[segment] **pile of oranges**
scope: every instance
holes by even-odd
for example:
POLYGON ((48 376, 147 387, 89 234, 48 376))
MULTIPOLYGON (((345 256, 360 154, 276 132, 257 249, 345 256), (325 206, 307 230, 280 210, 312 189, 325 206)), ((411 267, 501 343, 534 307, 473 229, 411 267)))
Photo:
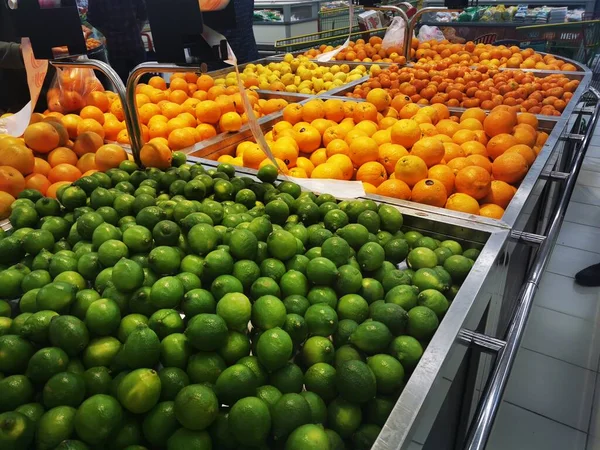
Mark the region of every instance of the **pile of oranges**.
MULTIPOLYGON (((406 60, 402 46, 391 46, 384 49, 382 37, 377 36, 371 36, 368 41, 361 39, 354 41, 350 41, 348 46, 340 51, 333 59, 334 60, 389 63, 406 64, 406 60)), ((314 58, 320 54, 334 50, 333 46, 322 45, 317 49, 312 49, 305 52, 304 55, 309 57, 314 58)))
POLYGON ((394 106, 398 109, 398 105, 408 102, 423 104, 442 104, 455 107, 480 107, 489 111, 499 105, 518 106, 522 112, 559 116, 573 95, 579 84, 579 80, 571 80, 562 74, 551 74, 541 78, 529 72, 519 70, 501 71, 483 66, 477 68, 461 67, 452 67, 444 69, 426 69, 417 64, 413 67, 400 67, 393 65, 386 69, 371 68, 371 78, 364 83, 355 87, 353 91, 345 94, 349 97, 369 99, 369 92, 374 89, 383 88, 389 93, 395 102, 394 106))
MULTIPOLYGON (((296 177, 362 181, 366 192, 494 218, 501 218, 517 187, 535 160, 548 136, 544 131, 538 131, 537 117, 530 113, 518 113, 517 108, 504 105, 497 106, 488 114, 481 108, 470 108, 460 116, 451 116, 447 107, 439 103, 423 107, 409 102, 396 111, 388 93, 380 88, 371 91, 369 102, 314 99, 303 105, 291 103, 283 111, 283 118, 265 136, 280 169, 283 173, 296 177)), ((218 161, 257 169, 272 163, 256 143, 245 140, 237 146, 235 155, 222 155, 218 161)))
POLYGON ((58 71, 56 76, 55 83, 49 90, 47 96, 48 107, 50 111, 63 113, 75 111, 79 111, 88 104, 93 105, 96 103, 96 99, 103 96, 104 88, 96 77, 91 69, 66 68, 58 71))
POLYGON ((83 176, 117 167, 130 157, 121 146, 114 144, 106 144, 100 135, 92 131, 83 131, 72 141, 68 132, 54 112, 45 117, 39 114, 34 114, 32 121, 20 138, 0 134, 0 219, 4 219, 7 213, 6 206, 11 204, 23 189, 35 189, 48 196, 55 197, 57 189, 61 186, 72 182, 83 176))

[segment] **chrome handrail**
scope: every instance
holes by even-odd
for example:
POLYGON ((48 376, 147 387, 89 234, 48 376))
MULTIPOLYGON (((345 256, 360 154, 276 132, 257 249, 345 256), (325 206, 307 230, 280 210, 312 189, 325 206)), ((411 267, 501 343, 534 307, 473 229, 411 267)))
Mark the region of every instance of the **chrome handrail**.
POLYGON ((414 15, 408 22, 408 28, 406 34, 405 48, 404 49, 405 56, 407 63, 410 59, 410 51, 412 38, 414 30, 418 21, 423 14, 431 12, 437 12, 450 11, 445 7, 426 7, 417 11, 414 15))
POLYGON ((567 210, 575 184, 600 114, 600 92, 590 87, 588 91, 598 99, 591 117, 588 129, 573 162, 569 177, 566 182, 556 210, 551 219, 546 238, 541 244, 533 262, 531 272, 519 296, 516 310, 506 335, 506 344, 503 349, 498 352, 494 368, 477 409, 466 438, 465 450, 483 450, 486 446, 492 431, 494 422, 521 342, 535 295, 539 286, 540 281, 548 262, 567 210))

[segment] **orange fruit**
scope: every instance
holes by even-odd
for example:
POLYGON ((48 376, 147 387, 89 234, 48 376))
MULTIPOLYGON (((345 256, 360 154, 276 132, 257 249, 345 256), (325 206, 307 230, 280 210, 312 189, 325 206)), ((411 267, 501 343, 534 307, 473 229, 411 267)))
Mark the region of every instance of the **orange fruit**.
POLYGON ((456 174, 455 183, 455 190, 459 193, 464 193, 469 195, 477 200, 485 197, 489 192, 491 184, 491 177, 489 172, 484 168, 477 166, 469 166, 462 169, 456 174))
POLYGON ((430 167, 440 163, 444 157, 445 153, 444 145, 438 140, 432 137, 425 137, 415 143, 412 148, 410 154, 419 157, 426 163, 427 167, 430 167))
POLYGON ((480 208, 479 214, 482 216, 495 219, 501 219, 504 214, 504 209, 498 205, 490 203, 491 204, 482 204, 480 208))
POLYGON ((103 113, 108 111, 110 106, 110 100, 105 92, 98 91, 94 91, 90 93, 85 97, 85 103, 89 106, 94 106, 100 109, 103 113))
POLYGON ((369 183, 365 182, 363 182, 363 188, 366 194, 376 194, 378 188, 369 183))
POLYGON ((23 137, 26 145, 31 149, 40 153, 47 153, 59 146, 60 136, 56 128, 47 122, 39 122, 28 126, 25 130, 23 137))
POLYGON ((369 137, 367 133, 363 130, 358 128, 353 128, 349 131, 348 131, 344 138, 345 141, 349 146, 356 138, 361 137, 369 137))
POLYGON ((76 166, 83 174, 89 170, 96 170, 97 168, 95 162, 95 153, 86 153, 77 161, 76 166))
POLYGON ((529 168, 533 164, 537 156, 534 150, 529 146, 523 144, 519 144, 509 148, 504 154, 508 153, 515 152, 521 155, 526 161, 529 168))
POLYGON ((470 166, 478 166, 483 168, 489 173, 491 173, 492 168, 492 164, 490 160, 486 157, 482 155, 477 154, 473 154, 466 157, 467 160, 470 166))
POLYGON ((518 144, 516 138, 510 134, 505 133, 501 133, 491 138, 486 146, 489 157, 493 160, 497 158, 510 148, 518 144))
POLYGON ((210 75, 204 74, 200 76, 199 76, 196 82, 198 89, 205 91, 207 91, 212 87, 214 86, 214 81, 213 79, 210 75))
POLYGON ((492 167, 492 173, 495 180, 505 181, 506 182, 512 184, 520 182, 526 175, 529 167, 524 157, 520 154, 516 152, 512 152, 510 153, 505 153, 494 160, 492 167))
POLYGON ((45 176, 41 174, 32 173, 25 178, 26 185, 25 186, 26 189, 34 189, 40 192, 45 196, 48 189, 51 184, 45 176))
POLYGON ((117 143, 129 145, 130 143, 128 132, 125 128, 118 133, 116 141, 117 143))
POLYGON ((189 147, 193 146, 196 142, 194 134, 185 128, 176 129, 171 131, 168 137, 168 145, 170 149, 175 150, 180 150, 189 147))
POLYGON ((210 125, 212 124, 200 123, 196 128, 196 129, 200 134, 200 139, 202 140, 211 138, 217 135, 217 132, 214 126, 210 125))
POLYGON ((296 167, 303 169, 309 177, 314 169, 315 166, 313 164, 308 158, 304 157, 298 157, 296 161, 296 167))
POLYGON ((452 120, 446 119, 441 119, 435 126, 438 133, 451 137, 460 129, 460 125, 452 120))
POLYGON ((305 125, 297 129, 296 141, 301 152, 310 153, 319 148, 321 144, 321 136, 318 130, 314 127, 310 125, 305 125))
POLYGON ((479 203, 472 197, 466 194, 462 193, 455 193, 448 197, 448 199, 445 205, 446 209, 462 212, 470 214, 474 214, 478 215, 480 210, 479 203))
POLYGON ((98 170, 105 171, 109 169, 118 167, 121 162, 128 159, 127 154, 124 149, 120 146, 115 144, 107 144, 102 146, 96 151, 95 156, 95 162, 98 170))
POLYGON ((14 197, 17 197, 19 193, 25 189, 25 180, 22 174, 16 169, 12 167, 8 166, 0 166, 0 190, 9 194, 14 197))
POLYGON ((524 124, 522 125, 517 125, 514 129, 512 133, 516 140, 518 144, 523 144, 532 147, 536 144, 537 133, 528 125, 524 124))
POLYGON ((9 192, 0 191, 0 220, 6 219, 10 216, 11 212, 11 204, 15 201, 15 197, 8 193, 9 192))
MULTIPOLYGON (((93 119, 87 118, 89 119, 82 119, 78 124, 77 128, 77 132, 78 136, 85 132, 93 132, 99 135, 103 140, 105 136, 105 131, 103 127, 100 123, 93 119)), ((118 120, 123 120, 122 118, 118 120)))
POLYGON ((343 177, 342 170, 337 166, 333 164, 329 163, 325 163, 319 165, 312 171, 311 178, 322 179, 336 179, 340 180, 344 178, 343 177))
POLYGON ((381 88, 376 88, 369 91, 366 97, 367 102, 371 103, 376 106, 377 111, 383 111, 391 105, 391 98, 388 92, 381 88))
POLYGON ((59 164, 67 164, 76 165, 78 160, 77 154, 72 150, 68 148, 64 147, 59 147, 49 153, 47 159, 48 163, 53 167, 59 164))
POLYGON ((536 130, 538 129, 539 123, 537 117, 533 114, 526 112, 518 114, 517 119, 517 124, 527 124, 531 126, 536 130))
POLYGON ((86 106, 81 110, 79 114, 82 119, 92 119, 101 124, 104 124, 105 119, 103 111, 99 108, 95 106, 86 106))
POLYGON ((170 92, 169 97, 169 101, 170 101, 179 105, 182 105, 189 98, 186 92, 182 90, 174 90, 170 92))
POLYGON ((466 156, 464 149, 459 145, 453 142, 443 143, 445 153, 443 158, 447 163, 453 159, 466 156))
POLYGON ((288 103, 286 100, 279 98, 274 98, 266 101, 262 109, 262 113, 266 115, 274 113, 282 110, 286 107, 288 103))
POLYGON ((477 137, 474 131, 466 129, 459 129, 459 130, 455 132, 452 136, 452 141, 457 144, 460 145, 466 142, 472 141, 476 141, 477 137))
POLYGON ((292 140, 293 145, 292 146, 288 140, 292 139, 284 137, 285 138, 280 139, 271 145, 270 144, 271 151, 274 157, 280 159, 285 163, 287 167, 293 167, 296 165, 296 161, 298 157, 298 147, 292 140))
POLYGON ((369 183, 376 187, 378 186, 387 179, 387 172, 384 166, 378 162, 374 161, 370 161, 363 164, 359 167, 356 176, 356 180, 369 183))
POLYGON ((263 162, 267 157, 266 155, 258 144, 253 144, 245 149, 242 156, 243 160, 244 166, 249 168, 258 169, 261 162, 263 162))
POLYGON ((486 146, 481 143, 477 141, 469 141, 461 144, 460 147, 464 150, 465 156, 478 155, 483 156, 487 158, 488 156, 488 152, 486 146))
POLYGON ((348 154, 349 150, 349 146, 344 140, 340 139, 334 139, 327 144, 326 149, 328 157, 332 156, 336 154, 348 154))
POLYGON ((167 90, 167 85, 165 80, 162 77, 158 76, 154 76, 148 81, 148 85, 149 85, 157 89, 163 90, 167 90))
POLYGON ((308 178, 308 176, 307 172, 303 169, 298 167, 293 167, 295 168, 290 169, 288 173, 289 173, 289 176, 299 178, 308 178))
POLYGON ((116 140, 118 136, 119 132, 125 129, 125 124, 115 119, 109 119, 111 120, 106 120, 103 126, 105 133, 105 140, 116 140))
POLYGON ((469 108, 461 114, 460 121, 461 122, 462 122, 467 119, 475 119, 481 123, 485 120, 486 116, 486 112, 483 109, 479 108, 469 108))
POLYGON ((438 120, 442 120, 447 119, 450 117, 450 112, 447 106, 441 103, 435 103, 431 105, 430 106, 430 107, 436 110, 438 116, 438 120))
POLYGON ((317 118, 311 122, 311 126, 312 126, 318 130, 321 135, 323 135, 326 130, 336 124, 331 121, 323 118, 317 118))
POLYGON ((327 157, 326 149, 324 148, 320 148, 310 154, 309 160, 315 167, 326 162, 328 158, 327 157))
POLYGON ((0 166, 9 166, 15 168, 23 175, 27 175, 33 172, 35 167, 35 159, 32 151, 23 145, 17 144, 12 145, 8 145, 0 147, 0 166))
POLYGON ((78 123, 83 119, 75 114, 68 114, 61 118, 61 123, 65 128, 69 134, 69 138, 74 139, 77 137, 77 127, 78 123))
POLYGON ((151 142, 153 143, 148 143, 143 146, 140 152, 140 159, 142 164, 146 167, 154 167, 160 169, 166 169, 171 166, 172 154, 168 146, 159 142, 151 142))
POLYGON ((71 182, 69 181, 59 181, 50 185, 47 190, 45 195, 48 197, 56 199, 57 190, 62 186, 71 184, 71 182))
POLYGON ((168 138, 169 132, 169 127, 167 123, 160 121, 155 121, 149 125, 149 137, 152 138, 159 137, 168 138))
POLYGON ((446 189, 446 194, 451 194, 454 192, 455 178, 454 172, 451 168, 446 165, 439 164, 429 168, 427 177, 431 179, 439 181, 443 184, 446 189))
POLYGON ((284 121, 293 125, 303 120, 302 118, 303 114, 303 106, 297 103, 289 103, 283 110, 283 119, 284 121))
POLYGON ((51 183, 55 183, 59 181, 66 181, 71 182, 75 181, 81 177, 82 175, 81 171, 75 166, 70 164, 62 163, 64 164, 59 164, 51 169, 48 174, 47 178, 51 183))
POLYGON ((388 174, 394 173, 397 161, 402 157, 408 155, 408 151, 402 146, 398 144, 386 143, 379 146, 378 153, 378 162, 384 166, 388 174))
MULTIPOLYGON (((411 118, 419 112, 421 108, 416 104, 414 103, 407 103, 400 109, 398 113, 398 117, 401 119, 409 119, 411 118)), ((397 109, 395 106, 393 107, 397 109)))
POLYGON ((473 131, 479 130, 483 130, 483 126, 481 122, 474 118, 467 118, 463 120, 462 120, 459 125, 461 129, 467 129, 473 131))
POLYGON ((438 207, 443 207, 447 200, 447 192, 444 184, 440 181, 432 179, 422 179, 413 186, 411 196, 411 200, 420 203, 438 207))
POLYGON ((323 103, 321 100, 310 100, 302 106, 302 121, 310 123, 317 119, 326 117, 324 112, 323 103))
POLYGON ((51 168, 50 164, 47 161, 37 157, 35 157, 34 160, 34 166, 33 173, 38 173, 47 176, 51 168))
POLYGON ((516 192, 516 188, 507 183, 503 181, 497 180, 493 180, 491 183, 490 192, 482 200, 483 203, 492 203, 506 209, 516 192))
POLYGON ((112 113, 117 119, 121 121, 125 120, 125 115, 123 107, 121 102, 120 99, 116 99, 111 105, 109 109, 110 113, 112 113))
POLYGON ((87 131, 80 134, 76 139, 73 148, 74 153, 79 157, 87 153, 95 153, 104 143, 103 138, 95 132, 87 131))
POLYGON ((363 120, 355 125, 354 129, 356 129, 364 131, 367 135, 367 136, 371 137, 378 131, 378 127, 376 123, 368 120, 363 120))
POLYGON ((506 110, 493 110, 486 118, 483 123, 486 134, 491 137, 504 133, 510 133, 516 124, 516 115, 506 110))
POLYGON ((324 117, 329 120, 331 120, 337 123, 344 119, 345 115, 344 110, 344 104, 341 100, 333 99, 327 99, 323 104, 323 108, 325 115, 324 117))
MULTIPOLYGON (((410 97, 403 95, 399 94, 395 96, 394 96, 391 103, 391 107, 395 109, 400 115, 400 111, 404 108, 403 107, 411 103, 410 97)), ((410 115, 409 117, 405 117, 407 118, 411 117, 410 115)))
POLYGON ((356 168, 370 161, 376 161, 378 158, 378 145, 375 140, 366 136, 359 136, 350 143, 349 148, 348 155, 356 168))
POLYGON ((342 173, 342 180, 351 180, 354 174, 354 166, 349 156, 342 154, 338 154, 332 156, 325 161, 329 164, 334 165, 340 169, 342 173))
POLYGON ((427 166, 421 158, 413 155, 408 155, 400 158, 397 163, 394 172, 395 178, 404 182, 411 187, 415 185, 419 181, 427 177, 427 166))
POLYGON ((376 106, 370 103, 366 102, 362 102, 357 104, 354 110, 353 118, 355 121, 357 123, 364 120, 370 120, 376 122, 377 120, 377 110, 376 106))
POLYGON ((236 112, 227 112, 222 115, 219 121, 219 126, 221 131, 226 132, 234 132, 239 131, 242 125, 242 120, 240 115, 236 112))
POLYGON ((378 195, 390 197, 405 200, 410 200, 411 196, 411 189, 405 182, 398 179, 388 179, 380 184, 376 189, 376 194, 378 195))
POLYGON ((421 137, 421 131, 418 123, 411 119, 401 119, 391 127, 391 137, 392 143, 401 145, 408 149, 410 149, 421 137))

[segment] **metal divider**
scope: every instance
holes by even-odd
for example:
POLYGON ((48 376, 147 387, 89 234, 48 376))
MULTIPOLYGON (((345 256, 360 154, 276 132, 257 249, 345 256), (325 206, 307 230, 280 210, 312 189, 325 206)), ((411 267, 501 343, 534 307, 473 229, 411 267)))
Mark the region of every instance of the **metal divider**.
MULTIPOLYGON (((596 98, 596 104, 586 133, 575 156, 569 171, 554 180, 565 180, 564 189, 558 201, 558 206, 552 215, 546 236, 530 235, 527 240, 539 244, 536 256, 533 260, 529 276, 521 289, 518 300, 517 307, 504 340, 499 341, 487 336, 465 331, 463 336, 468 338, 470 343, 497 352, 496 360, 481 400, 478 405, 466 438, 465 450, 483 450, 488 442, 493 426, 525 329, 540 280, 548 263, 555 242, 557 238, 584 159, 594 131, 600 112, 600 92, 591 87, 588 91, 596 98), (493 342, 496 348, 492 349, 488 342, 493 342)), ((526 236, 519 236, 520 240, 526 236)))

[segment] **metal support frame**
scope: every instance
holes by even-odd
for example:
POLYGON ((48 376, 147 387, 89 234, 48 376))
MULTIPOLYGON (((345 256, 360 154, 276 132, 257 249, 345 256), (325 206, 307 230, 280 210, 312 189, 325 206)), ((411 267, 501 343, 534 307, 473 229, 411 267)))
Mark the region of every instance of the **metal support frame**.
POLYGON ((519 296, 517 307, 506 336, 504 348, 498 352, 498 356, 481 401, 477 408, 474 419, 470 426, 464 448, 468 450, 484 450, 492 431, 494 422, 522 339, 532 305, 540 280, 549 261, 552 250, 561 228, 573 190, 595 127, 600 113, 600 92, 591 87, 588 92, 592 93, 598 100, 587 132, 576 155, 562 194, 555 212, 552 216, 546 237, 539 247, 535 258, 533 262, 531 272, 519 296))
POLYGON ((405 47, 404 49, 406 61, 410 61, 410 51, 413 33, 417 23, 420 18, 423 14, 431 12, 435 12, 450 11, 445 7, 426 7, 417 11, 414 16, 410 19, 408 23, 408 27, 406 31, 406 36, 405 47))
POLYGON ((461 329, 458 336, 459 341, 465 345, 474 346, 486 352, 493 353, 497 353, 503 349, 506 345, 505 341, 479 333, 464 329, 461 329))
POLYGON ((522 231, 512 230, 510 236, 514 240, 531 245, 538 246, 545 242, 546 238, 545 236, 540 235, 532 233, 524 232, 522 231))
POLYGON ((570 174, 565 172, 557 171, 544 171, 540 174, 540 178, 542 179, 554 181, 563 181, 569 178, 570 174))

